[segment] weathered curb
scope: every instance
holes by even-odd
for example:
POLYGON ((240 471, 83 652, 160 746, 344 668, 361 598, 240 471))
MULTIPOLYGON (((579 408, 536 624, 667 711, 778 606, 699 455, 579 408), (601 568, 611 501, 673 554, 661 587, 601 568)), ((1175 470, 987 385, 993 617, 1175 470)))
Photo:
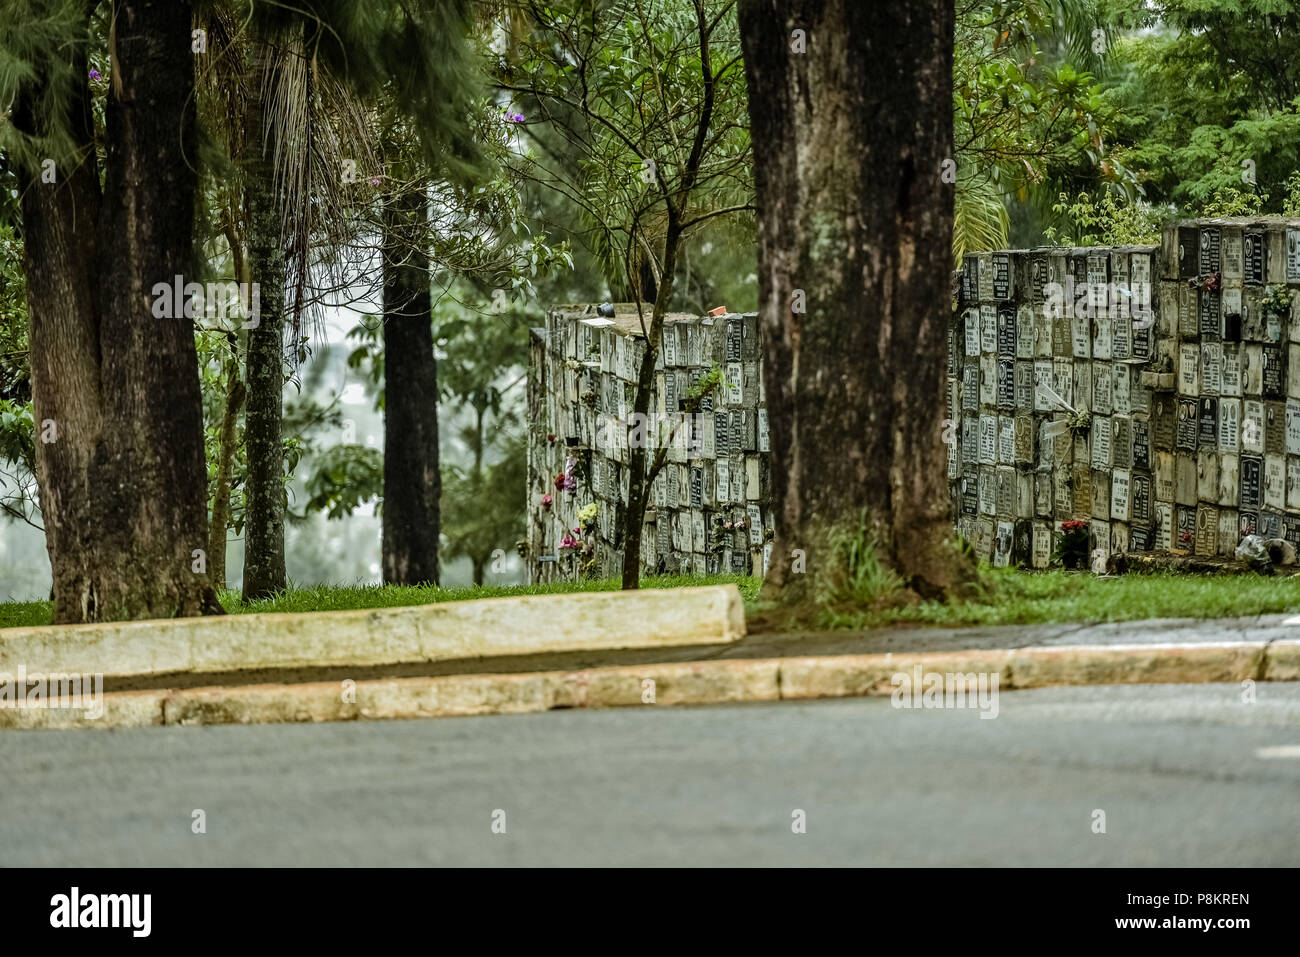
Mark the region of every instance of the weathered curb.
POLYGON ((921 668, 924 673, 997 674, 999 691, 1072 685, 1300 680, 1300 639, 1266 642, 1223 642, 1188 645, 1107 645, 906 654, 880 654, 725 660, 596 668, 585 671, 463 675, 299 684, 271 684, 191 689, 118 692, 104 695, 104 717, 94 720, 72 710, 0 709, 0 728, 74 728, 283 723, 438 717, 537 712, 557 709, 716 704, 720 703, 891 695, 893 675, 921 668))
POLYGON ((366 610, 302 613, 269 613, 148 621, 5 629, 0 632, 0 672, 15 674, 21 664, 28 674, 65 673, 119 677, 337 666, 361 667, 554 652, 648 648, 736 642, 745 636, 742 598, 735 584, 628 592, 597 592, 496 598, 366 610))

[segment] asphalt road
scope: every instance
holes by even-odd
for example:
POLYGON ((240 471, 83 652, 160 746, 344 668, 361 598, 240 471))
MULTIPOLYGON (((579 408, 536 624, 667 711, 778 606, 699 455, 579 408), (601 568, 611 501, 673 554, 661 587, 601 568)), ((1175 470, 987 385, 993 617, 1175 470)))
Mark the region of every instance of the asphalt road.
POLYGON ((977 711, 895 710, 887 698, 670 709, 583 711, 402 722, 85 731, 0 732, 0 865, 1300 865, 1300 683, 1257 685, 1257 703, 1244 703, 1237 685, 1092 687, 1002 693, 996 720, 980 719, 977 711), (192 833, 195 809, 204 811, 207 833, 192 833), (796 809, 806 815, 806 833, 792 833, 796 809), (1093 833, 1096 810, 1105 811, 1105 834, 1093 833), (504 811, 504 833, 493 833, 496 811, 504 811))

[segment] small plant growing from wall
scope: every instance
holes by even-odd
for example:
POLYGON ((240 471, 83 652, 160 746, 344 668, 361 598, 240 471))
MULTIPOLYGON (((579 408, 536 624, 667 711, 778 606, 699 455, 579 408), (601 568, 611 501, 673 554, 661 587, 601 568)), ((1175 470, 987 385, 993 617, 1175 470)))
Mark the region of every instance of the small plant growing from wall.
POLYGON ((1289 316, 1291 309, 1291 301, 1290 292, 1285 284, 1269 284, 1264 290, 1259 302, 1259 307, 1266 326, 1270 324, 1278 324, 1289 316))
POLYGON ((711 366, 710 371, 701 377, 695 385, 688 389, 686 396, 681 400, 682 410, 688 413, 694 413, 699 411, 704 399, 727 385, 723 372, 716 363, 711 366))

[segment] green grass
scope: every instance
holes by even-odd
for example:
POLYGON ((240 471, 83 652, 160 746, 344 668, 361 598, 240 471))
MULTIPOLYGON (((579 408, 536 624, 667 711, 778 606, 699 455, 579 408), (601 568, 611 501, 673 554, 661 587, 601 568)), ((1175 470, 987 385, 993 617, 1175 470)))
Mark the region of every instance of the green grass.
POLYGON ((49 601, 29 601, 27 602, 9 602, 0 604, 0 628, 12 627, 46 625, 50 623, 51 609, 49 601))
POLYGON ((841 608, 821 621, 827 627, 856 629, 905 624, 951 626, 1002 625, 1076 622, 1086 623, 1157 618, 1203 618, 1240 617, 1300 610, 1300 576, 1276 577, 1253 574, 1208 576, 1176 573, 1138 574, 1101 578, 1087 572, 1046 571, 1034 572, 983 567, 978 597, 950 604, 926 602, 906 607, 858 611, 841 608))
MULTIPOLYGON (((494 585, 457 587, 360 585, 352 586, 295 586, 272 598, 246 603, 241 602, 239 592, 230 590, 220 593, 220 601, 228 613, 333 611, 416 605, 452 601, 524 595, 538 595, 593 591, 615 591, 620 587, 617 579, 510 586, 494 585)), ((643 578, 641 587, 651 589, 733 583, 737 585, 748 605, 756 598, 760 584, 759 578, 736 575, 709 576, 660 576, 643 578)), ((0 603, 0 628, 50 624, 51 609, 49 601, 0 603)))
MULTIPOLYGON (((1255 574, 1210 576, 1182 574, 1134 574, 1104 579, 1085 572, 1050 571, 1033 573, 985 567, 981 572, 980 595, 970 600, 948 604, 929 602, 903 607, 856 608, 842 603, 819 623, 826 627, 858 629, 896 625, 956 626, 1118 621, 1164 617, 1213 618, 1300 611, 1300 577, 1269 577, 1255 574)), ((618 581, 611 579, 526 586, 410 587, 368 585, 296 587, 272 599, 242 605, 237 592, 224 592, 220 600, 230 613, 341 610, 399 606, 493 597, 618 590, 618 581)), ((642 587, 658 589, 707 584, 736 583, 751 614, 756 610, 760 580, 749 576, 663 576, 644 579, 642 587)), ((50 608, 48 601, 0 603, 0 628, 49 624, 50 608)))

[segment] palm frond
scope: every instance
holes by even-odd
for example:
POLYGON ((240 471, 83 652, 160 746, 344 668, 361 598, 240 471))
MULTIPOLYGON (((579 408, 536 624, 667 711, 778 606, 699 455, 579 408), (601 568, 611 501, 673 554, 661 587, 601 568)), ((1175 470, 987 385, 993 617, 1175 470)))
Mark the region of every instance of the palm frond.
POLYGON ((956 264, 960 266, 966 252, 1004 249, 1008 240, 1009 217, 1001 192, 991 178, 978 174, 958 177, 954 205, 953 251, 956 264))

